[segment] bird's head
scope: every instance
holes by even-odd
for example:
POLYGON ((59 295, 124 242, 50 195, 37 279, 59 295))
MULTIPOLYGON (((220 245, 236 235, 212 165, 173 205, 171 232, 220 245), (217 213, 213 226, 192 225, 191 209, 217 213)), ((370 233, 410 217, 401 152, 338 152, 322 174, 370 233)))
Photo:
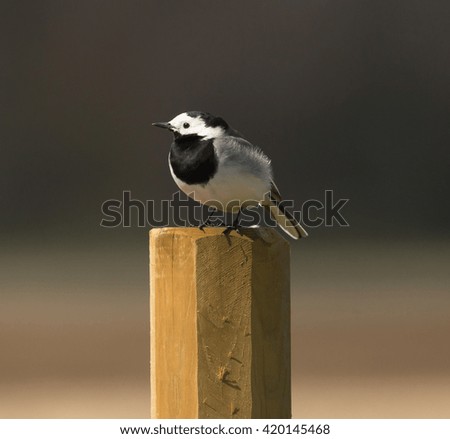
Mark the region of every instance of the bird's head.
POLYGON ((169 122, 159 122, 151 124, 157 127, 168 129, 174 133, 175 138, 180 138, 184 137, 197 136, 206 139, 216 138, 224 136, 229 127, 227 123, 220 117, 216 117, 208 113, 196 111, 190 111, 178 115, 169 122))

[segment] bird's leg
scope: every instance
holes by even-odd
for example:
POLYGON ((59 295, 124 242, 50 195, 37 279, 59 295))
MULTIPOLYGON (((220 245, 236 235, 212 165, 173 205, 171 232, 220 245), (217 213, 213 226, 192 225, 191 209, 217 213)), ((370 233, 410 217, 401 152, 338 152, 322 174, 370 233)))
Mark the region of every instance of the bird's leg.
POLYGON ((241 213, 241 209, 239 209, 238 213, 231 226, 227 226, 223 233, 223 234, 227 236, 228 235, 232 232, 231 231, 235 230, 239 233, 240 233, 239 228, 239 220, 241 213))
POLYGON ((208 216, 198 227, 199 229, 203 231, 204 227, 209 226, 214 224, 210 221, 213 216, 217 211, 217 209, 213 207, 209 207, 211 208, 208 208, 208 216))

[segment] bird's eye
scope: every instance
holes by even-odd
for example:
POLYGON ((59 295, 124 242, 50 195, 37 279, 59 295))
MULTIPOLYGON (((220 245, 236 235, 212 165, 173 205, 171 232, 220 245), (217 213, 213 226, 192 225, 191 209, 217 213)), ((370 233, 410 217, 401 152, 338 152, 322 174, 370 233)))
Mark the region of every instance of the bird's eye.
POLYGON ((186 123, 183 124, 183 128, 187 129, 188 128, 190 127, 190 124, 186 122, 186 123))

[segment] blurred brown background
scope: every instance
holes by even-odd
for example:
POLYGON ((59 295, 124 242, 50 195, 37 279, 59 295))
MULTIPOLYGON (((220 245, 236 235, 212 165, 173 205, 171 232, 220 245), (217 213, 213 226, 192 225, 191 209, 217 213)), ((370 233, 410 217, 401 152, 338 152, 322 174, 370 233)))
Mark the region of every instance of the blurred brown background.
POLYGON ((310 229, 310 239, 292 244, 294 417, 450 417, 450 325, 449 168, 450 112, 449 3, 444 1, 261 1, 62 1, 34 2, 0 1, 0 417, 145 417, 149 416, 148 228, 133 227, 108 229, 100 227, 102 201, 121 197, 123 189, 142 200, 170 199, 176 188, 167 169, 168 136, 151 128, 151 121, 166 120, 185 110, 205 110, 222 116, 272 157, 277 183, 285 197, 294 199, 299 208, 306 199, 323 199, 325 189, 335 190, 335 197, 351 199, 342 212, 351 226, 310 229))

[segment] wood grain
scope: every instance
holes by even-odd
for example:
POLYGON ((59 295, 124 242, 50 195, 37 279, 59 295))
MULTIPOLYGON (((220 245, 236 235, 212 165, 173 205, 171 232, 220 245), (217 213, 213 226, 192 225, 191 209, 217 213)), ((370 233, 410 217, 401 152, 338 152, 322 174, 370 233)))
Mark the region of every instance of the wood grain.
POLYGON ((234 232, 228 237, 224 236, 221 228, 209 228, 202 231, 195 228, 163 228, 150 231, 151 381, 151 417, 156 418, 291 418, 290 347, 289 244, 272 229, 243 229, 243 236, 234 232))

